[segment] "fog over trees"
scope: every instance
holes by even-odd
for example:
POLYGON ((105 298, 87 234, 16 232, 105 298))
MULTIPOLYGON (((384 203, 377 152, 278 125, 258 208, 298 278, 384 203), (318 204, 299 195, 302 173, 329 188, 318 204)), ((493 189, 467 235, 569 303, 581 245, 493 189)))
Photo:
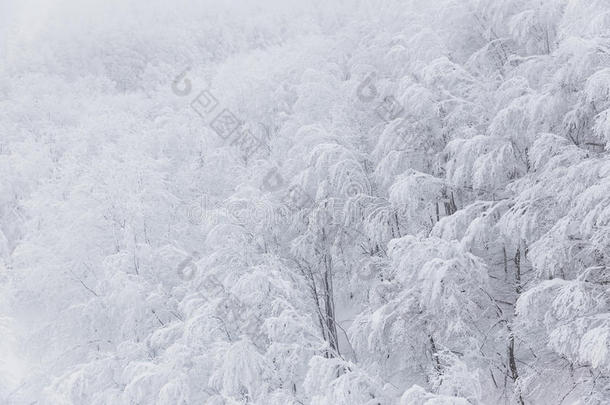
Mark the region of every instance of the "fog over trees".
POLYGON ((610 3, 606 0, 348 0, 281 1, 4 0, 0 4, 0 404, 15 405, 239 405, 595 405, 610 404, 610 3))

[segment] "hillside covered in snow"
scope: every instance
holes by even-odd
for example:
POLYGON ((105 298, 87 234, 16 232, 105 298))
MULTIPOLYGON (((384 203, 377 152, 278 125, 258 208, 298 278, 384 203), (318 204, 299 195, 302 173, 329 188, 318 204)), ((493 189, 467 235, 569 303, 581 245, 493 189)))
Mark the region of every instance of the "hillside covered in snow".
POLYGON ((606 0, 340 0, 191 1, 6 0, 0 6, 0 404, 79 405, 601 405, 610 403, 610 3, 606 0))

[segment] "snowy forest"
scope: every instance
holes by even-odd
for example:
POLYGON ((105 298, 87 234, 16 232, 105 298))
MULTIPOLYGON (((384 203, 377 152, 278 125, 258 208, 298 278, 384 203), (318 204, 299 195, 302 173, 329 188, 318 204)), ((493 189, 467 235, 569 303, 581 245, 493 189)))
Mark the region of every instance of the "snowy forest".
POLYGON ((246 1, 0 0, 0 405, 610 405, 610 0, 282 0, 246 1))

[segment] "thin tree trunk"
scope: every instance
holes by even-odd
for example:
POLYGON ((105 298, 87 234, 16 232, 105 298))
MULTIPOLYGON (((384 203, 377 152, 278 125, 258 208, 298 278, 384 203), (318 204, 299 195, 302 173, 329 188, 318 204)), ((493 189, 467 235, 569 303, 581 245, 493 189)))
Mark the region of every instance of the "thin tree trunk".
POLYGON ((517 249, 514 260, 515 264, 515 282, 516 290, 517 294, 521 294, 522 290, 521 283, 521 257, 520 248, 517 248, 517 249))
MULTIPOLYGON (((511 378, 515 384, 519 376, 515 356, 515 343, 514 334, 511 327, 509 326, 508 360, 511 378)), ((522 290, 521 283, 521 250, 518 246, 514 259, 515 267, 515 291, 517 296, 521 294, 522 290)), ((523 400, 519 389, 517 388, 516 392, 518 397, 519 402, 521 405, 525 405, 523 400)))
MULTIPOLYGON (((511 329, 509 329, 510 336, 509 337, 508 353, 509 361, 509 366, 512 380, 515 384, 519 377, 514 353, 514 336, 511 329)), ((518 398, 521 405, 525 405, 523 400, 520 392, 518 392, 518 398)), ((521 390, 516 390, 519 391, 521 390)))
POLYGON ((435 342, 432 336, 433 335, 429 335, 429 339, 431 347, 432 356, 433 358, 434 368, 438 375, 441 382, 440 382, 442 385, 442 369, 438 355, 438 351, 436 347, 435 342))
POLYGON ((338 335, 336 325, 334 300, 333 293, 332 264, 330 255, 326 254, 324 258, 325 267, 324 278, 325 312, 326 324, 329 334, 329 343, 331 347, 336 353, 340 355, 338 340, 338 335))

